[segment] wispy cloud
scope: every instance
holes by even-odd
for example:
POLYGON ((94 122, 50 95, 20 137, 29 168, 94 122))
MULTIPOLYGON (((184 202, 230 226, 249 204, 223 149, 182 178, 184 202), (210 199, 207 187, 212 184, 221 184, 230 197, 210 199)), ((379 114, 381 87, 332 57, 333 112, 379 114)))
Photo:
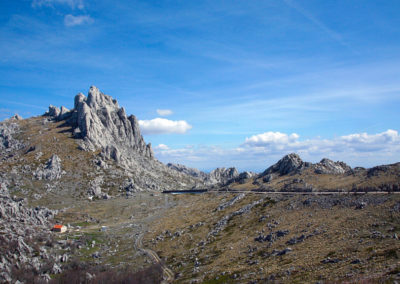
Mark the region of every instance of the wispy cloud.
POLYGON ((159 115, 162 116, 168 116, 173 114, 173 111, 168 109, 158 109, 156 110, 159 115))
POLYGON ((162 118, 154 118, 156 119, 148 120, 139 120, 139 125, 143 134, 183 134, 185 133, 193 127, 185 121, 183 120, 175 121, 162 118))
POLYGON ((288 6, 294 9, 314 24, 331 38, 340 44, 346 47, 349 47, 348 43, 344 41, 343 37, 338 33, 330 28, 320 20, 307 10, 302 7, 293 0, 283 0, 288 6))
POLYGON ((33 0, 32 3, 32 7, 36 8, 37 7, 53 7, 56 5, 66 5, 73 9, 84 9, 84 1, 82 0, 33 0))
POLYGON ((76 26, 86 24, 90 24, 94 22, 94 20, 88 15, 82 15, 76 16, 69 14, 64 17, 64 25, 68 27, 76 26))
POLYGON ((31 108, 41 109, 41 110, 45 109, 45 107, 31 104, 23 103, 15 101, 7 100, 0 100, 0 103, 3 103, 9 105, 16 105, 23 106, 31 108))

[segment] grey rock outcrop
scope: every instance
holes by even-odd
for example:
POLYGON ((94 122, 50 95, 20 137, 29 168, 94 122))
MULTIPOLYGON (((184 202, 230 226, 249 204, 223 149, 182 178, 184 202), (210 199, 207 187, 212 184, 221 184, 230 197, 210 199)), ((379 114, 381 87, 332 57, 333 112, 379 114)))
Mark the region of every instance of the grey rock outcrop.
POLYGON ((240 200, 245 197, 245 193, 242 193, 234 197, 228 201, 221 204, 214 210, 216 211, 221 211, 226 209, 227 208, 231 206, 240 200))
MULTIPOLYGON (((279 176, 284 176, 284 175, 301 173, 303 171, 307 169, 311 169, 317 174, 332 174, 334 175, 349 174, 353 172, 352 168, 343 162, 338 161, 336 162, 326 158, 322 159, 319 163, 314 164, 309 162, 304 162, 298 154, 292 153, 285 156, 281 159, 275 164, 266 169, 263 173, 259 175, 259 178, 262 178, 263 182, 270 182, 275 178, 279 176)), ((299 184, 297 184, 293 189, 295 191, 299 184)), ((309 186, 304 186, 307 188, 309 186)))
POLYGON ((25 147, 25 145, 20 141, 14 138, 15 134, 17 134, 20 130, 18 123, 5 121, 5 122, 0 123, 0 151, 2 154, 14 152, 19 150, 25 147))
POLYGON ((285 156, 281 159, 275 164, 268 168, 262 175, 273 174, 286 175, 300 170, 308 166, 309 166, 309 164, 302 161, 302 160, 299 155, 295 154, 296 153, 292 153, 285 156))
POLYGON ((213 228, 208 234, 208 238, 207 243, 210 239, 210 237, 217 236, 221 231, 225 229, 231 219, 236 216, 245 214, 249 213, 252 209, 252 208, 261 203, 266 199, 264 198, 258 200, 248 204, 233 212, 229 214, 224 216, 215 224, 213 228))
MULTIPOLYGON (((149 190, 179 189, 191 188, 204 182, 184 173, 175 171, 169 168, 157 160, 154 156, 150 143, 146 144, 140 130, 137 118, 133 115, 127 116, 125 112, 124 108, 120 107, 117 101, 111 97, 102 93, 97 87, 91 86, 87 97, 80 93, 75 96, 73 109, 69 110, 61 106, 61 111, 56 107, 50 106, 49 111, 44 114, 52 120, 59 121, 64 121, 64 126, 70 126, 74 137, 75 137, 80 149, 86 151, 99 151, 95 166, 111 164, 115 162, 121 170, 135 181, 131 188, 149 190)), ((117 176, 119 170, 111 168, 107 165, 107 169, 117 176)), ((93 193, 97 193, 96 189, 93 193)))
POLYGON ((240 172, 239 176, 234 179, 234 181, 239 183, 243 184, 250 180, 252 178, 256 176, 257 174, 252 172, 246 171, 241 173, 240 172))
POLYGON ((303 162, 299 155, 294 153, 286 155, 275 164, 266 169, 259 177, 262 177, 264 182, 268 182, 272 181, 275 177, 289 174, 293 174, 301 171, 302 170, 311 166, 311 163, 303 162))
POLYGON ((53 106, 49 106, 49 110, 44 114, 57 120, 65 120, 73 129, 74 137, 82 139, 82 149, 93 151, 99 149, 107 150, 105 154, 111 157, 117 157, 116 150, 125 156, 129 156, 129 152, 135 152, 135 153, 149 158, 153 158, 153 152, 150 144, 146 144, 140 132, 138 121, 134 115, 128 117, 125 112, 124 108, 120 108, 118 102, 110 96, 103 94, 96 86, 91 86, 87 98, 81 93, 76 96, 74 102, 74 110, 69 110, 64 107, 58 108, 53 106), (112 146, 112 148, 105 149, 112 146))
POLYGON ((51 105, 50 105, 47 112, 43 115, 45 116, 48 116, 54 118, 54 119, 58 119, 58 117, 60 114, 60 109, 58 107, 51 105))
POLYGON ((90 183, 90 185, 88 191, 88 195, 92 197, 99 197, 102 195, 102 191, 101 186, 104 182, 103 178, 104 177, 100 176, 98 177, 97 177, 93 180, 90 183))
POLYGON ((222 184, 220 185, 226 184, 232 181, 237 178, 239 174, 236 168, 232 167, 231 168, 227 168, 221 167, 223 168, 218 168, 210 172, 208 177, 206 179, 206 183, 211 184, 222 184))
POLYGON ((226 185, 235 182, 243 183, 247 181, 253 177, 257 175, 252 172, 243 172, 239 174, 236 168, 232 167, 230 168, 217 168, 210 172, 211 173, 206 173, 194 168, 189 168, 184 165, 178 164, 168 163, 167 166, 171 169, 199 179, 203 182, 208 185, 226 185))
POLYGON ((190 176, 204 180, 209 176, 205 173, 199 170, 194 168, 190 168, 184 165, 171 163, 168 163, 167 166, 172 169, 179 172, 183 173, 190 176))
POLYGON ((334 175, 340 174, 344 174, 348 172, 351 172, 351 167, 344 163, 339 161, 335 162, 329 159, 325 158, 318 163, 313 165, 315 173, 320 174, 336 174, 334 175))
POLYGON ((42 165, 38 167, 36 171, 33 172, 34 177, 39 180, 56 180, 60 179, 63 174, 66 173, 62 170, 61 163, 61 159, 56 155, 52 155, 50 159, 47 162, 45 166, 42 165))

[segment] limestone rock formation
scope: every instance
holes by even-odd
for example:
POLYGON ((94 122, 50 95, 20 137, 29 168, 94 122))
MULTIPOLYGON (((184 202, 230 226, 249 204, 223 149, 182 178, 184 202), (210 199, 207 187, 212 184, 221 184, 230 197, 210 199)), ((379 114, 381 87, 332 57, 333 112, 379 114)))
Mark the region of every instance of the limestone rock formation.
POLYGON ((150 144, 146 145, 140 131, 137 118, 132 115, 128 117, 125 112, 124 108, 120 108, 118 102, 110 96, 103 94, 96 86, 91 86, 87 98, 81 93, 76 96, 74 102, 74 109, 70 111, 64 107, 58 108, 53 106, 49 106, 49 110, 44 114, 58 120, 65 120, 72 126, 75 137, 83 139, 82 148, 86 150, 106 149, 110 145, 115 149, 108 149, 108 153, 115 153, 116 149, 124 155, 128 152, 133 151, 141 155, 149 158, 153 158, 153 152, 150 144))
POLYGON ((306 167, 306 163, 303 162, 299 155, 295 154, 296 153, 292 153, 285 156, 281 159, 275 164, 268 168, 264 173, 265 174, 271 174, 275 173, 281 175, 285 175, 299 170, 305 167, 306 167))
POLYGON ((206 182, 209 184, 226 184, 233 180, 239 176, 239 174, 236 168, 232 167, 231 168, 227 168, 221 167, 223 168, 218 168, 210 172, 208 178, 207 176, 206 182))
POLYGON ((167 166, 172 169, 177 171, 191 176, 197 178, 204 180, 209 176, 205 173, 199 170, 194 168, 190 168, 184 165, 171 163, 168 163, 167 166))
POLYGON ((313 165, 315 173, 320 174, 343 174, 351 171, 351 167, 344 163, 339 161, 335 162, 329 159, 325 158, 318 163, 313 165))
POLYGON ((238 182, 242 184, 248 181, 252 178, 256 176, 257 174, 252 172, 246 171, 241 173, 240 172, 239 176, 234 179, 235 182, 238 182))
MULTIPOLYGON (((73 135, 79 144, 81 149, 85 151, 99 151, 100 153, 97 159, 97 164, 104 164, 108 160, 112 160, 120 167, 127 171, 135 182, 134 186, 136 190, 161 190, 175 188, 190 188, 199 183, 199 180, 185 173, 176 171, 169 168, 154 158, 154 155, 150 143, 146 144, 141 134, 137 118, 133 115, 127 116, 124 108, 120 107, 117 101, 111 97, 102 93, 97 87, 91 86, 87 97, 80 93, 75 96, 73 109, 69 110, 64 107, 59 108, 50 106, 48 111, 44 115, 55 121, 63 121, 65 126, 70 126, 73 135)), ((97 193, 99 190, 92 190, 91 193, 97 193)))
POLYGON ((56 180, 61 178, 61 177, 65 172, 62 171, 61 163, 61 159, 56 155, 52 155, 52 156, 47 162, 45 166, 41 165, 42 166, 39 166, 37 170, 33 172, 34 177, 39 180, 56 180))
POLYGON ((243 172, 239 174, 236 168, 232 167, 233 168, 217 168, 209 173, 206 173, 194 168, 189 168, 184 165, 178 164, 168 163, 167 166, 174 170, 199 179, 208 185, 226 185, 235 182, 243 183, 247 181, 253 177, 257 175, 252 172, 243 172))
POLYGON ((51 105, 50 105, 47 112, 43 115, 46 116, 48 116, 53 118, 58 119, 58 117, 60 113, 60 109, 58 107, 51 105))
POLYGON ((6 122, 0 123, 0 152, 4 154, 5 153, 9 153, 17 151, 21 149, 26 146, 22 143, 22 142, 14 138, 13 136, 19 132, 20 130, 18 123, 5 121, 6 122))

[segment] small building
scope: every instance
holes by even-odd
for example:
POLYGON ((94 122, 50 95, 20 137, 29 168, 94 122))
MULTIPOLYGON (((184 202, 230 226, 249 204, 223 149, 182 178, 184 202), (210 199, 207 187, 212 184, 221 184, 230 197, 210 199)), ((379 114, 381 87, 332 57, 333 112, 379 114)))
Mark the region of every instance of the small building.
POLYGON ((52 230, 52 231, 56 232, 63 233, 67 231, 67 227, 63 225, 55 224, 52 230))

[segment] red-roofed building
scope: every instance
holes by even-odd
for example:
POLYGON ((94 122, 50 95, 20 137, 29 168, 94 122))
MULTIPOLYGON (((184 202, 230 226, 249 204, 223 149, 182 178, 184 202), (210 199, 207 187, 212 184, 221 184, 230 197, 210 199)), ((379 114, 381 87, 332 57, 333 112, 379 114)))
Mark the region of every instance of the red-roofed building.
POLYGON ((63 233, 67 231, 67 230, 66 226, 57 224, 53 227, 52 231, 57 232, 63 233))

